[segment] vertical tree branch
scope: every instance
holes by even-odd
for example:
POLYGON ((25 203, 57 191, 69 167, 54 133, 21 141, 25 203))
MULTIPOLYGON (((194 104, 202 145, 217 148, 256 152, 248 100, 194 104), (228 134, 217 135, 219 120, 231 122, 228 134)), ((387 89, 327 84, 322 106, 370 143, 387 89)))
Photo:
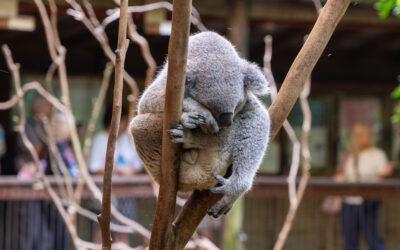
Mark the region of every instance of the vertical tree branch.
MULTIPOLYGON (((290 177, 292 182, 289 182, 289 191, 290 197, 294 195, 294 199, 290 199, 290 204, 288 212, 283 225, 273 249, 278 250, 282 249, 286 241, 290 231, 299 206, 302 200, 310 176, 311 156, 309 146, 309 135, 312 123, 312 116, 310 107, 308 101, 308 97, 311 90, 311 75, 306 81, 300 95, 300 103, 303 116, 302 133, 301 143, 302 149, 301 153, 302 155, 302 173, 297 191, 296 190, 296 180, 298 165, 296 170, 290 169, 289 179, 290 177)), ((313 0, 318 16, 321 12, 322 6, 319 0, 313 0)), ((306 35, 303 40, 306 41, 309 35, 306 35)), ((286 119, 284 125, 284 126, 289 123, 286 119)), ((298 157, 300 156, 300 152, 298 152, 298 157)))
POLYGON ((112 174, 114 162, 114 155, 116 143, 118 137, 122 105, 123 75, 124 69, 124 65, 128 43, 126 39, 127 23, 127 16, 128 0, 122 0, 120 5, 121 13, 121 17, 119 21, 118 40, 117 49, 115 53, 115 77, 112 116, 106 154, 105 167, 103 182, 102 210, 98 218, 102 233, 102 248, 105 250, 111 249, 111 236, 110 231, 111 209, 111 194, 112 174))
MULTIPOLYGON (((280 90, 276 99, 272 104, 269 110, 271 121, 271 134, 270 141, 276 135, 300 94, 306 79, 309 77, 311 72, 326 46, 334 30, 348 7, 350 0, 328 0, 320 14, 309 36, 292 65, 280 90)), ((180 212, 175 222, 176 232, 176 238, 180 246, 185 244, 196 229, 202 218, 206 215, 207 211, 220 197, 207 191, 194 192, 180 212)))
POLYGON ((191 10, 192 4, 191 0, 173 0, 172 29, 168 51, 168 71, 164 112, 163 123, 162 150, 161 165, 161 176, 160 189, 150 243, 150 250, 167 249, 172 249, 174 242, 174 235, 172 229, 172 223, 175 210, 176 199, 178 184, 180 156, 180 145, 173 143, 170 139, 168 132, 171 127, 179 123, 182 110, 183 95, 185 86, 186 69, 191 10))
MULTIPOLYGON (((286 118, 283 125, 283 126, 292 144, 292 153, 290 169, 289 175, 287 181, 288 181, 289 197, 290 203, 294 203, 296 200, 296 178, 298 170, 300 163, 300 154, 301 146, 299 141, 293 128, 290 124, 286 118)), ((272 36, 268 35, 264 38, 265 44, 264 65, 263 69, 266 77, 270 85, 271 100, 274 101, 278 93, 276 83, 272 71, 271 67, 272 49, 272 36)))
MULTIPOLYGON (((296 192, 296 184, 297 168, 295 173, 294 170, 290 169, 291 173, 293 170, 292 182, 294 183, 289 183, 289 190, 291 185, 295 185, 293 186, 294 192, 295 197, 290 200, 290 204, 288 212, 281 230, 278 236, 278 238, 274 246, 273 250, 281 250, 286 242, 287 238, 292 227, 295 216, 296 216, 297 210, 302 200, 308 182, 309 176, 310 165, 311 157, 309 147, 309 134, 311 127, 312 116, 310 108, 307 100, 311 89, 311 78, 307 78, 306 82, 300 95, 300 103, 303 116, 302 133, 301 145, 302 163, 302 175, 300 179, 300 183, 296 192)), ((299 157, 301 152, 298 152, 299 157)))
POLYGON ((93 133, 95 129, 96 122, 100 113, 101 108, 103 104, 108 88, 113 69, 113 64, 110 62, 108 62, 104 70, 100 89, 97 97, 94 103, 92 111, 87 128, 85 134, 83 146, 83 154, 85 159, 88 160, 90 148, 92 143, 92 139, 93 133))

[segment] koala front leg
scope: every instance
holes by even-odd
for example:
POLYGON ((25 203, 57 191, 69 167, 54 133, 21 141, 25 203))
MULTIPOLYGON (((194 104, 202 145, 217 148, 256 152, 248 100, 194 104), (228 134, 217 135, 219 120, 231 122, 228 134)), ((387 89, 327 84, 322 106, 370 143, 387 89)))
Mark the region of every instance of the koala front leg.
POLYGON ((193 99, 189 97, 186 97, 183 102, 183 112, 181 116, 181 123, 174 126, 170 131, 171 140, 176 143, 180 143, 184 144, 184 148, 203 148, 209 146, 211 142, 210 138, 220 130, 217 123, 210 111, 193 99), (200 128, 202 130, 196 130, 196 128, 200 128))
POLYGON ((233 141, 227 143, 233 144, 232 153, 232 173, 230 177, 226 178, 213 174, 221 186, 210 188, 210 191, 217 193, 222 193, 225 195, 209 210, 208 214, 217 217, 228 212, 238 198, 251 188, 255 174, 263 158, 268 141, 269 136, 270 122, 268 114, 262 106, 255 107, 254 110, 250 104, 250 109, 248 107, 240 113, 238 118, 235 120, 239 123, 233 141))
POLYGON ((181 123, 184 127, 188 129, 192 129, 200 127, 204 134, 214 134, 219 131, 219 127, 215 119, 210 111, 202 105, 190 97, 186 97, 183 101, 183 112, 181 118, 181 123))

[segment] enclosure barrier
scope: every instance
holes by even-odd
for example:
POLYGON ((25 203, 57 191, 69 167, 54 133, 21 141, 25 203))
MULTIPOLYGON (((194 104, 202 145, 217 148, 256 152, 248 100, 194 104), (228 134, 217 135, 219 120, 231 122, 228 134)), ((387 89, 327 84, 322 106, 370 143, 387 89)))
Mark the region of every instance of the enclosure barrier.
MULTIPOLYGON (((388 250, 395 249, 400 243, 399 237, 400 227, 398 223, 398 212, 400 208, 400 182, 396 179, 387 179, 379 183, 337 183, 327 177, 311 177, 303 200, 293 225, 293 229, 289 235, 285 249, 311 249, 338 250, 343 249, 343 244, 340 227, 340 217, 336 215, 329 215, 322 213, 320 207, 325 197, 335 195, 358 195, 368 198, 378 198, 382 201, 380 210, 381 224, 381 234, 388 250)), ((244 229, 242 236, 245 241, 246 249, 256 250, 260 249, 271 249, 280 230, 288 208, 288 188, 286 178, 274 176, 257 176, 254 187, 246 196, 245 202, 244 229)), ((36 212, 57 215, 56 211, 51 209, 48 195, 39 182, 35 181, 22 181, 12 176, 0 177, 0 249, 21 249, 22 240, 14 238, 19 232, 18 226, 24 221, 23 215, 28 216, 30 211, 36 209, 36 212), (37 201, 36 205, 32 205, 29 201, 37 201)), ((153 220, 155 205, 155 200, 148 175, 137 175, 132 177, 118 177, 113 179, 113 195, 120 197, 137 197, 137 220, 149 229, 153 220)), ((81 217, 78 221, 78 233, 83 239, 90 240, 92 230, 98 222, 91 222, 81 217)), ((57 231, 54 241, 58 244, 57 249, 61 249, 66 238, 56 224, 63 223, 57 220, 50 223, 57 231)), ((43 226, 38 221, 32 220, 25 230, 43 230, 43 226)), ((59 192, 57 180, 49 175, 50 182, 54 189, 59 192)), ((216 244, 220 247, 219 230, 214 230, 216 244)), ((134 245, 140 245, 140 238, 136 237, 131 238, 134 245)), ((94 177, 96 184, 101 187, 102 177, 94 177)), ((89 191, 84 189, 83 194, 84 199, 90 197, 89 191)), ((362 239, 362 249, 367 249, 362 239)))

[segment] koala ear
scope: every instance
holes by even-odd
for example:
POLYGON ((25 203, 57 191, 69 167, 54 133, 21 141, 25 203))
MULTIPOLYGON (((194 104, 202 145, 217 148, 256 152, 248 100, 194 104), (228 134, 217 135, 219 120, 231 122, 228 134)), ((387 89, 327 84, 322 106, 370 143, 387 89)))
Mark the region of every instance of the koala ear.
POLYGON ((264 75, 257 65, 246 61, 244 61, 244 82, 245 88, 253 92, 254 94, 259 95, 265 95, 269 94, 269 84, 264 75))

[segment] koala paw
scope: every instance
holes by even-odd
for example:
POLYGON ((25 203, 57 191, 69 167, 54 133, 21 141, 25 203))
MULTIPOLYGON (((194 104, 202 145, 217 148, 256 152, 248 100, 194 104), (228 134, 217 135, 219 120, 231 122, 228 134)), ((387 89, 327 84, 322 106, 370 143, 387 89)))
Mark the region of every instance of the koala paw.
POLYGON ((178 124, 174 126, 169 130, 170 137, 172 141, 172 142, 177 143, 183 143, 184 141, 184 129, 182 125, 180 124, 178 124))
POLYGON ((184 112, 181 117, 181 123, 184 127, 189 129, 193 129, 205 124, 205 117, 200 114, 199 114, 196 112, 184 112))
POLYGON ((183 112, 182 116, 181 117, 181 122, 184 127, 190 129, 192 129, 200 127, 203 133, 208 134, 214 134, 218 132, 219 131, 219 127, 213 116, 209 113, 204 113, 204 112, 201 114, 197 112, 183 112))
POLYGON ((230 178, 228 179, 216 174, 213 174, 216 179, 220 185, 209 189, 212 193, 222 193, 223 197, 215 204, 211 208, 207 213, 215 218, 216 218, 223 214, 227 214, 230 210, 235 202, 248 188, 238 188, 238 184, 230 178))

